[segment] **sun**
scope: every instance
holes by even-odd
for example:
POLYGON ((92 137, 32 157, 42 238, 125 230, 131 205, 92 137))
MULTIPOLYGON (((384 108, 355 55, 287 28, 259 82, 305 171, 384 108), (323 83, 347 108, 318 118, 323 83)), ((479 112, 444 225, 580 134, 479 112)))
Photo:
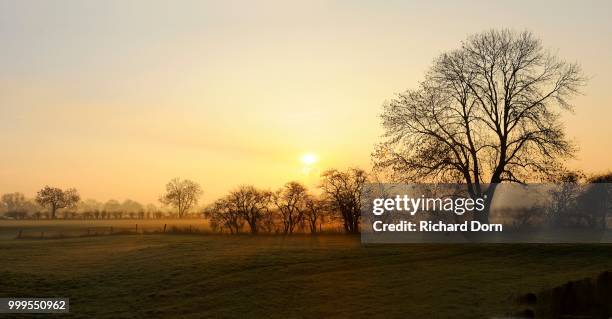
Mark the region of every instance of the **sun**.
POLYGON ((317 163, 318 159, 316 155, 312 153, 306 153, 301 156, 301 162, 306 165, 309 166, 314 164, 317 163))

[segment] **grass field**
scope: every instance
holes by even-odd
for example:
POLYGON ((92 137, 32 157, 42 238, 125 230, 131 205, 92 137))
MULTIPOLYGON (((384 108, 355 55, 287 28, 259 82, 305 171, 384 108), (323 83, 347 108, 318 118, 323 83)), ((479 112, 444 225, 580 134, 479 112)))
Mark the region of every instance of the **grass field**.
MULTIPOLYGON (((161 235, 124 235, 42 240, 16 239, 7 235, 0 238, 0 296, 61 296, 70 298, 71 313, 60 317, 85 318, 236 318, 255 317, 278 318, 349 317, 388 318, 421 318, 425 317, 458 318, 502 317, 518 309, 515 300, 518 295, 555 286, 571 280, 595 275, 604 270, 612 269, 612 245, 361 245, 358 237, 338 235, 281 237, 277 236, 161 235)), ((2 234, 15 233, 15 229, 3 224, 2 234)), ((40 318, 54 315, 36 315, 40 318)))
POLYGON ((108 233, 111 229, 115 232, 126 231, 135 231, 138 224, 137 232, 160 232, 166 224, 168 229, 175 227, 181 229, 187 229, 191 226, 194 231, 210 231, 207 220, 201 219, 118 219, 96 220, 83 220, 79 219, 71 220, 58 219, 54 220, 40 219, 42 220, 0 220, 0 240, 11 239, 16 238, 20 230, 24 236, 33 237, 38 237, 42 234, 45 237, 56 237, 61 235, 69 237, 73 237, 88 234, 88 230, 91 234, 100 233, 108 233))

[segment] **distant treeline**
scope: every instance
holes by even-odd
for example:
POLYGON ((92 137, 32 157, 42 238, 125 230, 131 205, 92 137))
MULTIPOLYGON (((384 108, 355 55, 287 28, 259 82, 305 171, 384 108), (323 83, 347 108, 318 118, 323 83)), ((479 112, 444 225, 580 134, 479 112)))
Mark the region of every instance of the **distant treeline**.
MULTIPOLYGON (((5 193, 0 199, 0 212, 4 218, 15 219, 122 219, 205 218, 213 231, 233 234, 242 233, 316 233, 326 229, 341 227, 347 233, 359 233, 363 186, 368 182, 367 173, 360 169, 353 168, 342 171, 333 169, 322 173, 317 193, 295 180, 274 191, 261 189, 251 185, 241 185, 204 208, 195 209, 202 192, 198 184, 189 180, 172 179, 166 186, 166 192, 159 198, 164 207, 158 207, 152 204, 144 205, 129 199, 121 203, 113 199, 103 203, 91 199, 82 201, 76 189, 63 190, 46 186, 39 191, 35 199, 26 199, 22 193, 5 193)), ((564 227, 582 227, 599 228, 606 227, 611 203, 610 187, 590 187, 590 185, 612 182, 612 173, 588 177, 583 173, 569 171, 548 180, 557 186, 550 190, 550 202, 544 207, 533 207, 512 211, 504 211, 503 215, 512 220, 512 227, 520 228, 548 224, 564 227), (607 194, 599 194, 603 190, 607 194)))
MULTIPOLYGON (((122 202, 115 200, 110 200, 104 203, 89 198, 88 200, 80 201, 72 207, 68 207, 58 210, 55 217, 65 219, 150 219, 171 218, 178 217, 176 213, 151 204, 145 205, 129 199, 122 202)), ((36 200, 27 198, 22 194, 17 192, 4 194, 0 199, 0 214, 6 219, 52 219, 51 213, 48 208, 37 203, 36 200)))
POLYGON ((507 209, 497 213, 512 221, 510 226, 516 229, 547 226, 552 226, 558 228, 576 228, 605 229, 609 227, 609 220, 612 209, 612 173, 598 175, 587 177, 584 173, 577 171, 568 171, 550 180, 555 184, 548 192, 549 200, 539 205, 517 209, 507 209))
POLYGON ((166 186, 166 191, 159 199, 164 207, 159 207, 152 204, 144 205, 129 199, 122 202, 111 200, 104 203, 92 199, 82 200, 76 189, 62 189, 46 186, 39 191, 35 199, 29 199, 19 192, 3 194, 0 200, 0 215, 6 219, 92 219, 96 220, 117 219, 206 218, 214 231, 233 233, 249 232, 254 233, 266 232, 270 233, 319 232, 325 228, 325 224, 341 225, 346 232, 353 233, 358 232, 361 203, 361 191, 368 178, 366 172, 356 167, 342 171, 333 169, 321 173, 321 180, 318 195, 297 181, 289 182, 276 191, 259 189, 251 185, 242 185, 204 208, 194 209, 202 192, 198 183, 188 180, 173 179, 166 186))

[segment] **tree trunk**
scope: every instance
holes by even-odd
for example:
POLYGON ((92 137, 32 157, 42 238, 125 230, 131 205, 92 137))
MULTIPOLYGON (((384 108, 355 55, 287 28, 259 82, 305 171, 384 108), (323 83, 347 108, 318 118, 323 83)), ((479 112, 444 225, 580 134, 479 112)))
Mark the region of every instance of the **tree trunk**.
POLYGON ((498 183, 493 183, 489 184, 487 189, 484 193, 484 196, 486 196, 485 200, 484 211, 475 213, 476 214, 477 214, 474 219, 479 222, 482 223, 488 224, 489 222, 489 218, 493 199, 498 183))
POLYGON ((358 216, 354 216, 353 225, 353 233, 359 233, 360 229, 359 231, 359 216, 357 215, 358 216))
POLYGON ((258 233, 257 224, 257 220, 253 218, 252 217, 249 221, 249 225, 251 229, 251 233, 253 234, 257 234, 258 233))

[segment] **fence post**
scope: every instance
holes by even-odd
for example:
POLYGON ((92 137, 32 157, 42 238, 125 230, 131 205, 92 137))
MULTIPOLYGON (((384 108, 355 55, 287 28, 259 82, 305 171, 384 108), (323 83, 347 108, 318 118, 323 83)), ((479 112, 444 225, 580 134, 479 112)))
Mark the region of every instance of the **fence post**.
POLYGON ((166 231, 167 224, 164 224, 163 231, 164 234, 166 231))
POLYGON ((136 224, 135 227, 135 232, 138 233, 138 224, 136 224))

